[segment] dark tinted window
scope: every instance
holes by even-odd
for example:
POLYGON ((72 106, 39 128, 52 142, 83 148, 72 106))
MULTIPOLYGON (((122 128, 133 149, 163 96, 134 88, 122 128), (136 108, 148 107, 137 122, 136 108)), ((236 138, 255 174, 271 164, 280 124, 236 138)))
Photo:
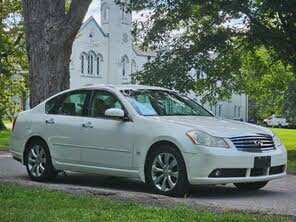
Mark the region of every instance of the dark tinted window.
POLYGON ((59 96, 54 98, 46 103, 46 112, 50 114, 70 115, 71 116, 87 116, 88 114, 88 103, 90 95, 90 91, 74 91, 76 92, 72 92, 65 94, 59 96))
POLYGON ((105 116, 105 112, 107 109, 114 108, 118 108, 123 109, 123 108, 116 96, 109 92, 105 91, 95 91, 93 95, 93 97, 90 108, 91 112, 91 116, 96 117, 103 117, 105 116))

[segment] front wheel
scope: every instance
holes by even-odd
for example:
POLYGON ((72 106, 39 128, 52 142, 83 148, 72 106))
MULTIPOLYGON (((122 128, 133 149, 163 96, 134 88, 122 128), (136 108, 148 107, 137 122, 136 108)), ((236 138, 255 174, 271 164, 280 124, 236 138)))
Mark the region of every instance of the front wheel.
POLYGON ((174 196, 183 196, 187 193, 188 189, 188 182, 186 168, 182 155, 175 148, 168 146, 162 146, 152 152, 148 158, 147 167, 147 182, 154 188, 155 192, 163 195, 174 196))
POLYGON ((25 163, 28 174, 32 180, 37 181, 44 181, 53 178, 57 175, 57 171, 53 168, 50 155, 47 144, 44 142, 40 140, 35 140, 30 144, 25 156, 25 163))
POLYGON ((263 182, 258 182, 242 183, 234 183, 234 184, 238 189, 247 190, 258 190, 262 188, 267 185, 268 181, 261 181, 263 182))

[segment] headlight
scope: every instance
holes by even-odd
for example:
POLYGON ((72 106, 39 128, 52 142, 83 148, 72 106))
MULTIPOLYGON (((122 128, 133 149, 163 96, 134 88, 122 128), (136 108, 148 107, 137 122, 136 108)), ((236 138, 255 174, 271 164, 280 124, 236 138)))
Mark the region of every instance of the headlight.
POLYGON ((186 133, 187 136, 189 137, 193 144, 195 144, 212 147, 229 148, 228 144, 227 144, 223 138, 217 137, 212 136, 204 132, 196 130, 194 130, 186 133))
POLYGON ((280 146, 281 144, 282 146, 282 143, 279 137, 274 133, 273 140, 276 147, 280 146))

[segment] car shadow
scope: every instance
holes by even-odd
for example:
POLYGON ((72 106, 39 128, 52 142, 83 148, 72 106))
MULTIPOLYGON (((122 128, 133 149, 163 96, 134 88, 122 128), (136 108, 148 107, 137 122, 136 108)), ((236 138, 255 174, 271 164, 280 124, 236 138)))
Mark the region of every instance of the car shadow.
MULTIPOLYGON (((137 179, 120 178, 118 177, 104 176, 92 174, 72 173, 67 173, 65 174, 59 174, 55 180, 51 181, 51 183, 56 184, 61 184, 74 185, 86 187, 110 189, 116 191, 116 190, 132 192, 137 192, 153 194, 153 191, 150 186, 137 179)), ((257 191, 248 191, 240 190, 236 188, 232 185, 219 185, 215 186, 211 185, 205 186, 198 186, 190 186, 190 191, 186 197, 196 199, 200 198, 205 199, 215 199, 240 198, 249 197, 247 198, 256 197, 263 197, 276 194, 277 193, 282 193, 279 191, 275 191, 268 189, 268 184, 267 187, 257 191)))

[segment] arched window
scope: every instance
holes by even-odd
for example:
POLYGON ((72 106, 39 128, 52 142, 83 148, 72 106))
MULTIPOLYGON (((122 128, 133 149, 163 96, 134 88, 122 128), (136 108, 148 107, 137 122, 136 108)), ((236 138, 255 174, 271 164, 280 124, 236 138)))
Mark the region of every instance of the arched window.
POLYGON ((103 61, 103 56, 100 54, 98 54, 96 59, 97 63, 97 67, 96 72, 97 75, 102 75, 103 61))
POLYGON ((109 21, 110 13, 110 9, 108 5, 107 4, 103 4, 102 6, 102 10, 101 12, 103 16, 102 17, 102 22, 107 22, 109 21))
POLYGON ((81 58, 81 72, 83 75, 84 71, 84 58, 85 60, 84 55, 82 55, 81 58))
POLYGON ((219 105, 218 115, 221 116, 222 114, 222 105, 219 105))
POLYGON ((81 70, 81 73, 84 74, 85 68, 86 53, 84 52, 80 55, 81 63, 81 68, 80 66, 81 70))
POLYGON ((128 65, 129 61, 128 57, 126 55, 124 56, 123 56, 121 61, 122 65, 122 75, 123 77, 127 76, 128 71, 127 68, 128 70, 128 65))
POLYGON ((127 14, 125 8, 123 8, 121 12, 122 14, 122 19, 121 17, 122 21, 126 21, 127 19, 127 14))
POLYGON ((93 60, 94 58, 92 54, 89 54, 88 57, 88 74, 93 74, 93 60))
POLYGON ((133 74, 137 72, 137 66, 135 60, 132 60, 131 65, 131 74, 133 74))
POLYGON ((128 16, 127 12, 127 9, 126 4, 127 6, 127 2, 128 1, 124 0, 121 2, 124 4, 121 9, 121 17, 122 21, 126 21, 127 19, 127 14, 128 16))

